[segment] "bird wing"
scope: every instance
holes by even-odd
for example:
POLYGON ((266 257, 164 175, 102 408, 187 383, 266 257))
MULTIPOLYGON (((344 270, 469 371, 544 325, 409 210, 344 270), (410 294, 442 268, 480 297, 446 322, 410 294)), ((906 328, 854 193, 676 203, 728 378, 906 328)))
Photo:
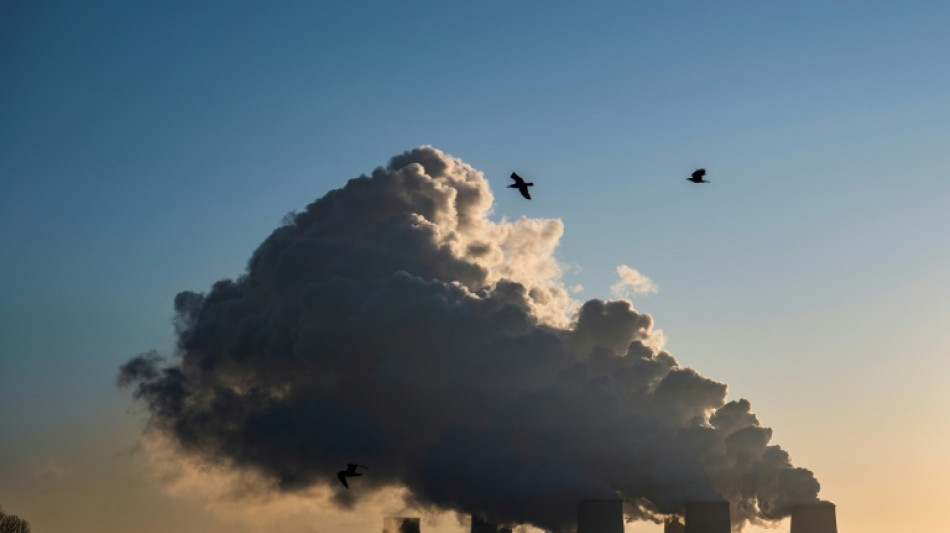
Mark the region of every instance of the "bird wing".
POLYGON ((521 185, 524 182, 522 178, 514 172, 513 171, 510 177, 514 180, 517 185, 521 185))
POLYGON ((528 187, 523 185, 523 186, 519 187, 519 190, 523 197, 530 200, 532 198, 531 197, 529 193, 528 187))
POLYGON ((692 173, 691 176, 696 179, 702 179, 702 178, 706 173, 705 169, 701 168, 692 173))
POLYGON ((348 489, 348 484, 346 480, 345 471, 342 471, 338 472, 337 477, 344 487, 348 489))
POLYGON ((351 463, 347 463, 347 468, 351 471, 356 471, 356 468, 368 468, 367 466, 358 464, 351 463))

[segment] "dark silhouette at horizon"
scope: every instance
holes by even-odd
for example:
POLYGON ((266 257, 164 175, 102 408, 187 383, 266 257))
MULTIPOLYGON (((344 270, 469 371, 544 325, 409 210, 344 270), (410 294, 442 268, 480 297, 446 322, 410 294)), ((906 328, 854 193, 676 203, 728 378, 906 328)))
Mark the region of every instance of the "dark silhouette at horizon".
POLYGON ((793 507, 791 515, 791 520, 790 533, 837 533, 836 514, 836 506, 830 502, 824 501, 817 501, 819 502, 799 504, 793 507))
POLYGON ((522 196, 529 200, 532 199, 527 188, 534 186, 534 182, 525 182, 517 173, 513 172, 510 177, 516 182, 508 186, 508 188, 514 188, 518 189, 522 196))
POLYGON ((15 515, 4 513, 0 507, 0 533, 31 533, 31 527, 27 521, 15 515))
POLYGON ((704 168, 700 168, 693 172, 688 180, 694 183, 711 183, 708 181, 703 179, 706 174, 706 170, 704 168))
POLYGON ((348 477, 353 477, 360 476, 364 475, 356 470, 358 468, 369 468, 363 465, 348 463, 346 470, 342 470, 337 473, 338 478, 345 488, 349 489, 348 483, 346 479, 348 477))

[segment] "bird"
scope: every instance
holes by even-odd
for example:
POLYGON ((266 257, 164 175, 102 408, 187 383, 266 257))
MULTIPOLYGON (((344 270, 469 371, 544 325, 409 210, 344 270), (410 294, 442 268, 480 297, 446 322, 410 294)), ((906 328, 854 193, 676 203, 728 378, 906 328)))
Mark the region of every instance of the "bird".
POLYGON ((346 478, 348 477, 361 476, 364 474, 357 472, 356 468, 369 468, 366 466, 351 463, 347 463, 347 470, 342 470, 337 473, 338 478, 345 488, 349 489, 349 487, 346 478))
POLYGON ((514 188, 518 189, 522 196, 529 200, 532 199, 527 188, 535 185, 531 182, 525 182, 517 173, 513 172, 510 177, 516 182, 509 185, 508 188, 514 188))
POLYGON ((707 171, 703 168, 699 168, 691 174, 691 178, 686 178, 690 181, 696 183, 709 183, 709 181, 703 179, 707 171))

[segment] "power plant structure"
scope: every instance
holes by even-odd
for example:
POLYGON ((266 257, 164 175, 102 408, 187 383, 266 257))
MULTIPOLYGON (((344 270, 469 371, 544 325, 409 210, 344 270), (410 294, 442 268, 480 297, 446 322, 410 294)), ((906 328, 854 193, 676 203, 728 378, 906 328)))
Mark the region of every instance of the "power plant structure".
POLYGON ((582 500, 579 505, 578 512, 578 518, 577 533, 624 533, 623 523, 622 500, 582 500))
POLYGON ((791 518, 791 526, 790 533, 837 533, 835 505, 829 502, 818 502, 820 503, 802 504, 793 507, 791 518))
MULTIPOLYGON (((663 525, 663 533, 731 533, 730 504, 726 501, 699 501, 686 503, 684 509, 685 523, 675 516, 665 521, 663 525)), ((577 519, 577 533, 624 533, 624 521, 621 500, 603 500, 583 500, 579 503, 577 519)), ((791 533, 837 533, 835 504, 827 502, 794 505, 791 516, 791 533)), ((407 517, 387 517, 384 521, 383 533, 420 533, 420 519, 407 517)), ((472 515, 470 533, 511 533, 512 529, 472 515)))
POLYGON ((731 533, 730 504, 726 501, 703 501, 699 502, 687 502, 685 506, 685 518, 684 533, 731 533))
MULTIPOLYGON (((685 524, 675 517, 666 521, 663 526, 664 533, 731 533, 730 506, 728 501, 709 501, 687 502, 685 506, 685 524)), ((578 512, 577 533, 623 533, 622 500, 582 500, 579 506, 578 512)), ((838 533, 835 531, 813 531, 803 529, 792 533, 838 533)))
POLYGON ((386 517, 384 520, 383 533, 420 533, 420 518, 414 517, 386 517))

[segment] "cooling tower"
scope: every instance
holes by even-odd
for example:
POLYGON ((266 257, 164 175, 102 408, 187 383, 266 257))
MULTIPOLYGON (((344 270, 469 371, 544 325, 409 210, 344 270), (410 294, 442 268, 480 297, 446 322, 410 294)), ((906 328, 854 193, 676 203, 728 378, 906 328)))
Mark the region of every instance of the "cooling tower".
POLYGON ((384 519, 383 533, 420 533, 420 518, 394 517, 388 517, 384 519))
POLYGON ((828 502, 797 505, 793 507, 791 518, 791 533, 837 533, 835 505, 828 502))
POLYGON ((664 533, 684 533, 684 524, 677 518, 672 518, 667 520, 664 524, 664 533))
POLYGON ((622 504, 621 500, 582 500, 579 504, 577 533, 624 533, 623 522, 622 504))
POLYGON ((684 533, 731 533, 730 512, 729 503, 725 501, 708 501, 706 502, 687 502, 685 506, 685 522, 684 533))

